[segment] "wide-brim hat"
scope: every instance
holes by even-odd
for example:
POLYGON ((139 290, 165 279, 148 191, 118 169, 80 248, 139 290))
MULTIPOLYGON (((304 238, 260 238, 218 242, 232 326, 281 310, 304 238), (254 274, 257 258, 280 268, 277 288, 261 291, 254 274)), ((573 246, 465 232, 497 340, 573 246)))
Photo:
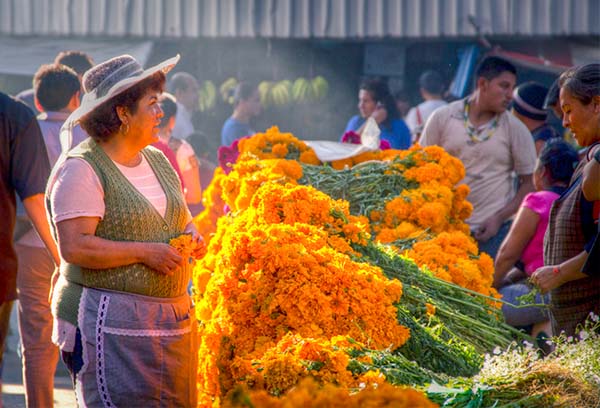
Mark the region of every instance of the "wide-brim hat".
POLYGON ((139 62, 133 57, 129 55, 122 55, 108 60, 96 65, 86 72, 83 78, 83 82, 85 92, 80 105, 76 110, 72 112, 67 121, 74 125, 83 117, 93 111, 101 105, 140 82, 160 71, 166 75, 179 61, 180 57, 179 54, 154 66, 144 70, 139 62), (96 84, 92 89, 86 89, 86 84, 91 82, 96 84))

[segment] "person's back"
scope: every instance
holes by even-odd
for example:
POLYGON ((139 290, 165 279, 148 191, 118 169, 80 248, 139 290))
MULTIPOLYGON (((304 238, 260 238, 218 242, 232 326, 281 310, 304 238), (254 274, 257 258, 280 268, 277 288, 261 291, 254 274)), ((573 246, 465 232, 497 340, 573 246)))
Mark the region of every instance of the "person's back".
POLYGON ((194 127, 192 121, 192 116, 199 106, 199 85, 197 80, 190 74, 186 72, 176 72, 168 83, 168 90, 174 96, 177 101, 177 110, 174 127, 172 131, 172 137, 179 139, 187 139, 190 134, 194 132, 194 127))
POLYGON ((252 135, 256 133, 250 125, 251 120, 260 114, 262 109, 259 92, 256 85, 248 82, 242 81, 237 86, 234 93, 234 111, 231 117, 226 120, 221 131, 221 146, 229 146, 235 141, 243 137, 252 135))
MULTIPOLYGON (((15 247, 18 257, 18 270, 17 288, 19 296, 18 317, 23 365, 23 379, 26 390, 26 401, 28 406, 51 406, 53 402, 53 376, 58 360, 58 349, 52 342, 51 338, 53 319, 48 301, 54 268, 54 262, 35 230, 31 227, 16 243, 15 247)), ((50 167, 55 164, 61 152, 59 133, 62 125, 67 118, 79 105, 80 82, 76 72, 67 66, 55 63, 40 66, 34 77, 34 101, 39 111, 38 120, 47 150, 50 167)))
POLYGON ((443 99, 444 83, 440 74, 432 70, 427 70, 419 78, 420 93, 424 101, 415 107, 410 109, 405 119, 407 125, 411 132, 413 142, 418 141, 427 120, 433 111, 448 104, 443 99))
POLYGON ((46 221, 44 207, 44 191, 50 168, 42 136, 32 111, 24 104, 0 91, 0 170, 2 182, 0 182, 0 212, 4 220, 3 228, 0 228, 0 368, 2 364, 2 357, 12 303, 16 296, 17 260, 13 244, 13 233, 16 215, 15 195, 18 194, 41 237, 48 246, 54 260, 58 264, 58 254, 46 221))
POLYGON ((423 146, 438 145, 463 162, 466 172, 463 182, 470 187, 469 201, 473 204, 473 213, 467 221, 475 237, 479 241, 480 249, 494 257, 502 240, 508 231, 510 217, 515 213, 523 197, 533 189, 531 177, 535 164, 536 155, 533 141, 527 128, 517 119, 506 111, 512 98, 512 92, 516 79, 516 70, 512 64, 495 57, 489 57, 480 64, 477 75, 477 88, 472 95, 463 100, 456 101, 435 111, 427 122, 420 141, 423 146), (520 186, 516 194, 514 190, 513 171, 520 177, 520 186))

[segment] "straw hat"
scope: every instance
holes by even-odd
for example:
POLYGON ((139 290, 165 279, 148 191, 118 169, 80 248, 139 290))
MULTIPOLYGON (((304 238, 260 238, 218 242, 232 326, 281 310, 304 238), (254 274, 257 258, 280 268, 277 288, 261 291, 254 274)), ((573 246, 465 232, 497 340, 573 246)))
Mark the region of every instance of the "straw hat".
POLYGON ((179 54, 150 68, 144 70, 139 62, 133 57, 129 55, 122 55, 108 60, 97 65, 88 70, 83 77, 83 87, 85 92, 80 105, 69 117, 67 120, 71 125, 77 123, 81 118, 94 110, 102 104, 107 101, 130 88, 141 81, 160 71, 166 74, 176 65, 180 58, 179 54))

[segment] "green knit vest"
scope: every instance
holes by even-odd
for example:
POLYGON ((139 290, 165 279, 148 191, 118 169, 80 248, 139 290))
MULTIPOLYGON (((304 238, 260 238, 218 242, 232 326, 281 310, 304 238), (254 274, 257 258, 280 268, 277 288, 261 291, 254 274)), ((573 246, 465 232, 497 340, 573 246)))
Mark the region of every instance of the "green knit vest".
MULTIPOLYGON (((98 224, 95 235, 102 238, 113 241, 148 242, 161 242, 166 243, 183 232, 186 225, 187 214, 186 205, 180 190, 180 182, 177 175, 162 153, 153 147, 147 147, 141 151, 154 172, 166 195, 167 207, 164 218, 140 192, 130 183, 96 142, 89 138, 70 152, 69 157, 82 158, 90 164, 101 182, 104 192, 105 214, 98 224)), ((76 325, 79 302, 83 287, 95 288, 164 298, 181 296, 186 292, 190 277, 190 268, 187 264, 169 276, 161 274, 142 263, 138 263, 109 269, 91 269, 65 263, 61 264, 61 274, 67 278, 67 284, 57 287, 58 299, 55 312, 59 317, 76 325)))

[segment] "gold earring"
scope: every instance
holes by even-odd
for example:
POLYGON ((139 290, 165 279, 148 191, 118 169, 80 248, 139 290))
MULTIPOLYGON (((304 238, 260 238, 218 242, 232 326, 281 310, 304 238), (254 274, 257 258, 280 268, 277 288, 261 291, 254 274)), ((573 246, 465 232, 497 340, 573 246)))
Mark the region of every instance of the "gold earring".
POLYGON ((129 126, 128 122, 122 122, 122 123, 119 130, 121 134, 127 134, 129 131, 129 126), (123 130, 123 125, 125 125, 125 130, 123 130))

